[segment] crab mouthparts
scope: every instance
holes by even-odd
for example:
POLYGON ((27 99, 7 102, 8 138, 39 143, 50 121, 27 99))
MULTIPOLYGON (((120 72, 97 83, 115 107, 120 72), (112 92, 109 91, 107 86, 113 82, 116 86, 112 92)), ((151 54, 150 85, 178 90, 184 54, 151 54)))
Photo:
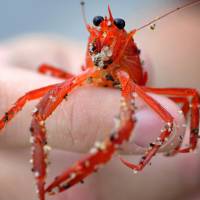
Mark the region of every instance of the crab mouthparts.
POLYGON ((108 65, 112 63, 112 51, 110 47, 108 46, 104 46, 101 50, 101 51, 97 53, 91 54, 92 60, 93 61, 95 66, 99 68, 104 68, 108 65))

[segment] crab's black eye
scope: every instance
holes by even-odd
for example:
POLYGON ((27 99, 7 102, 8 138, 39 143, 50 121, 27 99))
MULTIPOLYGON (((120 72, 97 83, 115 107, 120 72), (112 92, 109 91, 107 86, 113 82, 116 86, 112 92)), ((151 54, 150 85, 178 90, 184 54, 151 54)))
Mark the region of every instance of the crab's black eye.
POLYGON ((118 27, 116 28, 123 29, 125 26, 125 21, 124 20, 120 18, 116 18, 115 20, 114 18, 114 24, 118 27))
POLYGON ((95 16, 93 19, 93 23, 95 26, 99 26, 100 24, 104 19, 102 16, 95 16))

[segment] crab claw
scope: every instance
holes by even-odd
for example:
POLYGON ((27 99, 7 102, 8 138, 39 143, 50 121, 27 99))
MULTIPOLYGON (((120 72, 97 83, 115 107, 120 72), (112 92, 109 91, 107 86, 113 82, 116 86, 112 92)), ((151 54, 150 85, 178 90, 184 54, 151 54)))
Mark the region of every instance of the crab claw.
POLYGON ((126 160, 121 157, 120 156, 120 161, 129 168, 134 170, 135 171, 140 171, 141 170, 140 166, 132 164, 132 163, 126 160))

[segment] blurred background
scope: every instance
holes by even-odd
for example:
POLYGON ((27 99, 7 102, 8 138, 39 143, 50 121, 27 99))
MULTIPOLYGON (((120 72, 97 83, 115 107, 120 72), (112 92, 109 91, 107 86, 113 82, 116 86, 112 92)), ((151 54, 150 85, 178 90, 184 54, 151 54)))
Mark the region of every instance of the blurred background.
MULTIPOLYGON (((14 36, 35 32, 57 34, 77 40, 82 41, 88 36, 84 26, 80 10, 80 0, 61 0, 57 1, 53 0, 20 0, 16 1, 8 0, 1 2, 0 13, 0 22, 1 26, 0 39, 7 39, 14 36)), ((185 2, 181 0, 140 0, 142 1, 127 0, 123 1, 123 7, 121 0, 99 0, 95 1, 91 0, 86 0, 86 14, 90 23, 95 15, 107 15, 107 7, 109 3, 113 11, 114 16, 126 19, 128 29, 130 29, 140 25, 152 18, 162 13, 168 9, 177 7, 177 5, 180 5, 185 2)))

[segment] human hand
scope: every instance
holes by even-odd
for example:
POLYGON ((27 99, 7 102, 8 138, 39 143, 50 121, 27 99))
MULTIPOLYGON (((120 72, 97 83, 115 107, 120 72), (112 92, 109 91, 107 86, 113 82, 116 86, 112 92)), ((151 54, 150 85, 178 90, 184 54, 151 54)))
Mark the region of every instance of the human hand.
MULTIPOLYGON (((133 199, 171 199, 178 196, 181 200, 184 194, 190 194, 198 185, 198 178, 199 173, 198 166, 200 162, 197 154, 186 154, 170 158, 168 158, 158 155, 153 159, 153 165, 144 169, 145 170, 134 177, 132 171, 121 164, 116 156, 102 170, 86 179, 85 184, 81 185, 77 185, 65 192, 53 197, 47 197, 47 199, 92 199, 133 199), (185 174, 185 166, 191 169, 185 174)), ((109 133, 113 126, 113 117, 119 113, 119 106, 120 92, 115 90, 102 88, 84 87, 73 92, 70 96, 67 102, 63 102, 47 122, 49 143, 53 148, 50 157, 52 163, 48 177, 47 184, 57 175, 72 164, 77 160, 84 157, 85 154, 95 141, 104 139, 109 133)), ((1 99, 0 112, 3 114, 15 100, 28 91, 50 84, 60 82, 61 80, 41 75, 36 72, 38 65, 44 62, 48 62, 57 66, 66 66, 66 70, 78 72, 77 68, 73 70, 67 66, 80 66, 81 62, 77 62, 77 57, 83 60, 80 54, 81 50, 71 42, 67 49, 61 42, 35 38, 31 39, 30 38, 2 47, 1 54, 0 95, 1 99), (69 48, 74 48, 73 52, 69 48)), ((0 199, 4 200, 13 199, 36 199, 34 188, 34 179, 30 170, 31 166, 28 162, 30 156, 29 149, 29 128, 31 120, 31 111, 38 101, 28 103, 22 111, 7 126, 2 132, 0 143, 1 151, 1 167, 0 178, 2 187, 0 187, 0 199)), ((137 113, 138 123, 131 143, 124 146, 123 154, 133 154, 125 157, 135 161, 141 156, 135 155, 139 152, 143 151, 143 147, 156 138, 159 134, 162 123, 158 116, 146 107, 138 99, 139 109, 137 113)), ((177 123, 181 125, 185 121, 178 113, 178 107, 168 99, 153 95, 164 106, 168 108, 175 118, 177 123)))

